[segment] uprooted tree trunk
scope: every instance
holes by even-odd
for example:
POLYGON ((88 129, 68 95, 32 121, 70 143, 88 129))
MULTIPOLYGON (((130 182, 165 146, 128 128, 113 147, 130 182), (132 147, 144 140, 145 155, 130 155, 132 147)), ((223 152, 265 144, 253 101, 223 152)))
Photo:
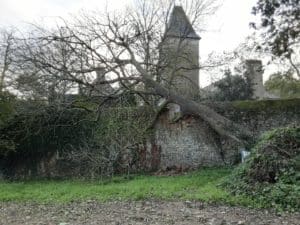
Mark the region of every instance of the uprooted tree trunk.
MULTIPOLYGON (((168 98, 170 102, 176 103, 176 104, 180 105, 183 114, 186 114, 198 116, 209 124, 211 128, 219 134, 230 138, 241 143, 246 144, 251 137, 250 131, 246 128, 234 122, 219 114, 209 107, 203 104, 197 103, 194 101, 186 99, 181 96, 174 93, 169 93, 168 98)), ((155 87, 155 89, 163 94, 167 91, 160 87, 155 87)))
POLYGON ((152 88, 154 93, 168 100, 168 102, 174 103, 180 105, 183 114, 187 114, 191 115, 198 116, 209 124, 211 128, 221 135, 232 139, 243 144, 247 144, 247 143, 251 137, 251 133, 247 128, 240 125, 234 122, 219 114, 209 107, 205 105, 186 98, 164 87, 152 79, 150 75, 142 67, 135 59, 133 55, 131 54, 133 64, 141 74, 142 80, 147 86, 152 88))

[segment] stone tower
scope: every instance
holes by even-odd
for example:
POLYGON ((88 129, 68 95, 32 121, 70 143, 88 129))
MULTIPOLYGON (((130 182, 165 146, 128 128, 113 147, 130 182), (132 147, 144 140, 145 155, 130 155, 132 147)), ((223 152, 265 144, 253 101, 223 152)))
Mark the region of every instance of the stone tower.
POLYGON ((199 89, 199 43, 200 37, 196 33, 182 7, 180 6, 174 6, 174 7, 169 19, 166 32, 161 47, 161 54, 160 54, 162 73, 162 82, 169 88, 178 92, 186 97, 193 98, 198 95, 199 89))
POLYGON ((270 98, 268 99, 278 98, 278 97, 271 94, 266 91, 264 86, 263 83, 263 69, 262 60, 249 59, 245 61, 244 68, 245 69, 244 76, 247 77, 251 84, 253 92, 252 97, 252 99, 261 99, 270 98))
POLYGON ((113 91, 113 89, 110 84, 105 83, 106 79, 106 71, 104 67, 100 67, 95 71, 96 73, 96 78, 93 84, 94 84, 94 90, 92 90, 92 95, 104 95, 111 94, 113 91))

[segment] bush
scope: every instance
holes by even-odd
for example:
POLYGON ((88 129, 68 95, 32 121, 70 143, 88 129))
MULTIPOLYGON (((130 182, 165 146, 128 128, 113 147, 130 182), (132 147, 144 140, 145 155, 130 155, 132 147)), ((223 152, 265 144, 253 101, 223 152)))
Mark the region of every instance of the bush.
POLYGON ((228 71, 225 71, 224 78, 214 83, 214 86, 217 88, 215 92, 209 98, 219 101, 229 101, 242 100, 251 99, 253 92, 250 81, 248 78, 240 75, 233 75, 230 70, 226 70, 228 71))
POLYGON ((11 95, 10 93, 4 92, 2 93, 0 93, 0 127, 9 119, 15 110, 14 108, 15 104, 15 96, 11 95))
POLYGON ((280 96, 280 98, 300 98, 300 80, 294 77, 294 74, 292 70, 290 70, 285 73, 278 73, 272 74, 269 78, 265 83, 266 90, 275 95, 280 96))
MULTIPOLYGON (((51 106, 40 106, 40 108, 28 113, 23 113, 17 114, 3 125, 0 131, 1 135, 1 139, 14 144, 13 154, 17 155, 21 155, 25 157, 35 155, 44 154, 50 152, 62 151, 67 145, 78 145, 81 139, 89 135, 90 128, 92 124, 88 122, 86 112, 82 110, 67 108, 62 109, 62 108, 51 106)), ((2 149, 0 155, 7 155, 10 153, 2 149)))
POLYGON ((300 127, 289 127, 287 128, 280 128, 266 133, 254 147, 252 151, 251 156, 245 163, 236 168, 230 177, 224 183, 225 187, 235 194, 243 194, 250 195, 265 207, 274 207, 281 211, 282 209, 289 210, 300 209, 300 127))
POLYGON ((145 139, 151 131, 148 129, 152 123, 154 114, 150 108, 140 107, 113 107, 103 109, 93 129, 92 135, 88 141, 76 146, 72 146, 72 151, 67 152, 67 157, 72 161, 84 167, 84 170, 88 172, 84 174, 85 177, 110 176, 116 172, 127 173, 137 168, 138 158, 138 152, 141 144, 145 143, 145 139))
POLYGON ((64 107, 57 105, 40 105, 36 107, 31 104, 30 109, 17 113, 6 122, 0 129, 0 166, 7 177, 14 178, 22 177, 27 178, 27 174, 40 177, 47 176, 63 177, 67 176, 84 177, 110 176, 117 171, 124 172, 129 172, 135 161, 139 144, 144 143, 149 128, 153 120, 153 113, 149 108, 137 107, 114 107, 102 108, 99 115, 89 111, 77 108, 68 107, 64 107), (55 166, 46 166, 55 157, 55 166), (94 119, 98 116, 98 120, 94 119), (48 171, 45 173, 40 171, 48 171))
POLYGON ((49 176, 48 167, 44 166, 40 164, 42 160, 50 159, 56 155, 60 155, 71 146, 77 146, 90 137, 94 123, 89 120, 89 114, 85 111, 80 109, 64 108, 58 106, 40 105, 36 106, 30 105, 31 109, 17 112, 0 127, 0 165, 2 172, 6 177, 13 178, 39 175, 42 170, 45 176, 49 176))

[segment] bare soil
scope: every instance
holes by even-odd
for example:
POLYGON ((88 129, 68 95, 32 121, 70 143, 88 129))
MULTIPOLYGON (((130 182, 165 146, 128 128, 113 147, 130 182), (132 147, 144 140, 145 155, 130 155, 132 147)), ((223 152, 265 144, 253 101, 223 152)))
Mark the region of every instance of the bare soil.
POLYGON ((280 215, 276 213, 265 210, 255 210, 246 208, 225 206, 206 204, 200 202, 180 201, 135 201, 131 202, 121 201, 100 202, 92 201, 73 202, 66 204, 49 204, 0 202, 0 224, 4 225, 80 225, 87 224, 91 225, 95 224, 116 225, 131 225, 149 224, 153 225, 157 224, 168 225, 197 225, 201 224, 210 225, 225 225, 229 224, 236 225, 277 225, 281 224, 292 225, 300 225, 300 213, 294 213, 290 214, 286 213, 280 215))

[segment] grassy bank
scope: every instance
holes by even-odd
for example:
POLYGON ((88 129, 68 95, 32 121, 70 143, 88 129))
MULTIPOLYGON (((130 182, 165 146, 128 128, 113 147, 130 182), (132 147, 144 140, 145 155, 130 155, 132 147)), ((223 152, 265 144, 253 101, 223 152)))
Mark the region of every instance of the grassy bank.
POLYGON ((207 202, 215 202, 239 205, 246 205, 250 206, 254 204, 252 201, 244 197, 234 197, 219 187, 219 183, 230 173, 231 169, 218 168, 220 169, 204 169, 183 175, 173 176, 135 176, 130 179, 119 177, 114 178, 110 181, 105 182, 65 181, 39 181, 17 182, 0 182, 0 201, 26 201, 49 202, 67 202, 77 200, 95 199, 103 201, 115 199, 122 200, 162 199, 166 199, 201 200, 207 202))

